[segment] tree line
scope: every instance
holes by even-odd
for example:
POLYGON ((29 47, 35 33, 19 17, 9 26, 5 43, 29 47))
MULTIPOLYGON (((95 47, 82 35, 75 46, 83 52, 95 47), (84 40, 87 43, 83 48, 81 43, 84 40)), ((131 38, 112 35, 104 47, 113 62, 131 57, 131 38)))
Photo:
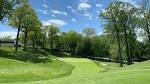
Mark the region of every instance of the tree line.
POLYGON ((127 63, 129 65, 133 63, 135 61, 142 61, 150 59, 150 31, 149 27, 150 23, 150 9, 148 5, 149 1, 150 0, 143 0, 141 1, 141 5, 137 6, 131 4, 126 2, 118 1, 111 2, 104 11, 100 11, 100 16, 99 14, 100 19, 101 19, 105 20, 104 29, 104 33, 101 35, 97 35, 95 30, 93 29, 95 28, 85 28, 82 32, 78 33, 78 32, 72 30, 68 32, 61 32, 57 26, 53 24, 46 26, 42 25, 35 12, 28 2, 29 1, 23 0, 1 0, 0 5, 0 18, 1 22, 4 18, 8 18, 8 24, 18 29, 17 30, 16 43, 15 50, 18 51, 18 41, 20 41, 24 44, 23 49, 24 51, 33 50, 41 50, 51 52, 67 52, 76 55, 87 57, 94 59, 107 59, 111 61, 118 62, 120 63, 120 66, 123 66, 123 63, 127 63), (139 37, 143 37, 142 41, 137 40, 139 37), (143 31, 144 33, 139 32, 139 30, 143 31))

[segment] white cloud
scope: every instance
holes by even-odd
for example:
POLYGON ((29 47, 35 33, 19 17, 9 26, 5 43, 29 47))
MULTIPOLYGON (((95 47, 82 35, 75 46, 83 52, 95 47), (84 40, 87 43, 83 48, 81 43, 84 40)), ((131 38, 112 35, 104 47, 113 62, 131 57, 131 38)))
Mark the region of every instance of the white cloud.
POLYGON ((89 3, 88 5, 88 0, 80 0, 80 4, 79 2, 77 9, 78 14, 89 18, 89 20, 93 20, 93 15, 90 14, 88 10, 89 9, 92 7, 89 3))
POLYGON ((102 31, 97 34, 100 35, 104 34, 104 32, 102 31))
POLYGON ((5 37, 9 37, 9 36, 14 39, 16 38, 17 32, 11 31, 2 31, 4 32, 0 32, 0 36, 1 38, 5 37))
POLYGON ((78 10, 86 10, 92 7, 90 4, 84 2, 80 2, 82 3, 79 3, 78 8, 78 10))
POLYGON ((48 12, 49 11, 45 10, 44 9, 43 14, 48 14, 48 12))
POLYGON ((68 13, 64 11, 61 13, 66 16, 68 15, 68 13))
POLYGON ((61 14, 61 12, 57 10, 52 10, 52 13, 57 14, 61 14))
POLYGON ((72 6, 67 6, 67 8, 71 10, 72 13, 82 16, 88 17, 90 19, 88 20, 93 20, 93 15, 90 13, 89 13, 88 9, 92 7, 89 3, 88 5, 88 0, 80 0, 79 4, 78 4, 77 8, 73 8, 72 6))
POLYGON ((89 3, 88 5, 88 0, 80 0, 79 5, 78 3, 78 8, 76 9, 81 10, 86 10, 92 7, 89 3))
POLYGON ((55 17, 57 16, 53 14, 50 16, 55 17))
POLYGON ((39 10, 36 11, 43 13, 44 14, 48 14, 48 10, 37 9, 39 10))
POLYGON ((72 9, 72 7, 71 6, 67 6, 68 9, 72 9))
POLYGON ((49 6, 45 4, 43 4, 41 5, 45 8, 49 8, 49 6))
POLYGON ((63 11, 63 12, 56 10, 52 10, 52 13, 60 15, 64 15, 67 16, 69 14, 67 12, 63 11))
POLYGON ((53 24, 59 26, 63 26, 68 24, 62 20, 56 19, 52 19, 50 20, 41 22, 44 24, 42 25, 52 25, 53 24))
POLYGON ((146 36, 145 31, 141 28, 137 28, 136 30, 137 40, 141 42, 143 42, 146 36))
POLYGON ((88 12, 86 13, 84 13, 83 16, 85 16, 89 18, 89 20, 93 20, 93 15, 92 15, 88 12))
POLYGON ((71 21, 76 22, 76 19, 74 18, 72 18, 71 21))
POLYGON ((101 4, 96 4, 96 7, 100 7, 100 8, 104 6, 101 4))
POLYGON ((77 13, 76 9, 72 8, 74 7, 68 6, 66 7, 71 10, 72 13, 77 13))

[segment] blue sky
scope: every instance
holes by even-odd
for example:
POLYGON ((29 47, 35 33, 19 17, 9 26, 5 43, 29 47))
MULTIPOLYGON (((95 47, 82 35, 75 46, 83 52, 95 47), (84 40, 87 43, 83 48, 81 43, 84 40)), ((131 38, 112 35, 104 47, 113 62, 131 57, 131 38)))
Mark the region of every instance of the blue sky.
MULTIPOLYGON (((74 30, 78 32, 82 32, 84 28, 89 27, 93 28, 97 31, 97 35, 98 34, 103 32, 103 21, 98 16, 100 11, 104 10, 111 1, 115 1, 113 0, 29 0, 30 3, 33 8, 36 12, 40 20, 43 24, 43 25, 56 24, 58 27, 59 25, 60 30, 64 32, 65 31, 67 31, 74 30)), ((2 23, 0 23, 0 35, 7 34, 9 35, 8 31, 9 32, 13 34, 10 34, 10 35, 15 34, 16 30, 16 29, 11 27, 6 24, 2 23)), ((123 0, 123 1, 129 2, 135 5, 137 0, 123 0)))
POLYGON ((34 0, 30 0, 30 2, 32 6, 36 11, 37 12, 40 19, 43 23, 44 24, 57 23, 62 31, 66 31, 73 30, 80 32, 82 32, 83 28, 90 27, 95 28, 97 31, 98 32, 102 31, 102 28, 100 28, 101 24, 100 25, 100 20, 98 16, 99 11, 103 9, 104 3, 105 5, 109 2, 106 0, 38 0, 40 1, 34 0))

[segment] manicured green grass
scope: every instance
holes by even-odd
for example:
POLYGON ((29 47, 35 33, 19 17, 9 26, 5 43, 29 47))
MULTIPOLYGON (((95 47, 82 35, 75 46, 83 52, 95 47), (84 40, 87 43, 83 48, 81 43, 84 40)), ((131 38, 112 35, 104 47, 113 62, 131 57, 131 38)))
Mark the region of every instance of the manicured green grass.
POLYGON ((13 83, 16 84, 149 84, 150 82, 150 69, 149 64, 150 66, 150 61, 147 61, 142 63, 136 64, 129 66, 123 67, 125 68, 120 68, 118 64, 112 63, 108 63, 104 62, 103 64, 102 61, 100 66, 99 64, 99 67, 92 61, 88 59, 78 58, 63 58, 59 59, 62 60, 66 62, 75 66, 75 68, 72 73, 71 75, 61 78, 54 79, 50 80, 43 80, 39 81, 27 82, 13 83), (108 69, 103 69, 106 68, 108 69), (109 68, 110 67, 112 68, 109 68))
POLYGON ((72 73, 71 75, 65 77, 49 80, 45 80, 32 82, 13 83, 16 84, 33 84, 31 83, 36 84, 86 84, 86 81, 89 81, 87 80, 86 79, 87 76, 90 77, 97 75, 97 72, 98 74, 101 70, 101 68, 100 68, 92 61, 88 59, 80 58, 57 58, 60 60, 65 61, 65 62, 70 64, 74 66, 75 66, 75 68, 72 73))
POLYGON ((71 72, 74 67, 61 61, 57 60, 52 60, 51 62, 47 63, 37 63, 35 64, 31 63, 27 63, 15 60, 3 58, 0 58, 0 83, 17 82, 26 82, 33 81, 46 80, 54 78, 61 77, 71 74, 71 72))
POLYGON ((56 58, 58 59, 53 58, 53 60, 49 62, 45 63, 40 63, 32 64, 34 63, 23 62, 11 59, 4 58, 0 58, 0 83, 5 84, 150 84, 150 61, 146 61, 141 63, 134 64, 129 66, 126 65, 125 67, 121 68, 120 69, 119 64, 114 63, 104 62, 93 61, 88 59, 82 58, 56 58))

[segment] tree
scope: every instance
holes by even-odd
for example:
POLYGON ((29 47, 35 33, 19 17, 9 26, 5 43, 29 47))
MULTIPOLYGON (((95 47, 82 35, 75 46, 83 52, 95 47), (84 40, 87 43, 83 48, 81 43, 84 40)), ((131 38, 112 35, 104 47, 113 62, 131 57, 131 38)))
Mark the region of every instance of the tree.
MULTIPOLYGON (((127 62, 129 65, 133 63, 132 62, 133 50, 132 50, 134 45, 134 41, 136 40, 135 28, 137 27, 137 21, 138 21, 136 17, 137 12, 137 8, 130 4, 125 2, 118 1, 111 3, 104 13, 102 13, 102 16, 106 19, 108 20, 108 24, 112 24, 115 26, 110 28, 114 28, 110 31, 115 30, 115 32, 113 31, 112 33, 116 34, 118 45, 119 53, 118 51, 120 60, 122 59, 123 61, 121 54, 121 45, 126 45, 125 46, 126 48, 127 62), (121 44, 121 40, 125 42, 122 44, 121 44), (123 37, 125 39, 122 39, 122 35, 123 37)), ((121 63, 120 65, 122 65, 121 63)))
POLYGON ((148 4, 150 1, 148 0, 142 0, 141 4, 140 13, 139 14, 140 18, 141 22, 140 20, 141 24, 142 30, 143 28, 146 33, 147 39, 148 37, 148 41, 150 44, 150 26, 149 28, 150 24, 150 19, 149 21, 150 17, 150 9, 148 4))
MULTIPOLYGON (((28 32, 36 30, 34 29, 38 24, 40 27, 41 24, 35 12, 30 5, 29 5, 27 9, 30 11, 30 15, 26 16, 26 18, 25 18, 23 23, 22 24, 22 29, 21 29, 24 34, 24 49, 26 52, 27 46, 27 42, 28 32)), ((39 29, 40 31, 40 28, 39 29)))
POLYGON ((53 25, 50 25, 46 27, 49 29, 48 37, 49 35, 50 43, 50 49, 53 50, 54 42, 53 44, 54 41, 57 37, 58 31, 59 33, 59 28, 53 25))
POLYGON ((68 31, 70 32, 66 33, 67 41, 68 46, 70 50, 70 53, 73 54, 75 53, 78 43, 79 42, 81 41, 81 35, 78 33, 74 31, 68 31))
POLYGON ((91 37, 95 35, 96 33, 94 29, 92 28, 85 28, 83 31, 83 32, 87 37, 91 37))
POLYGON ((73 31, 66 32, 62 32, 59 36, 59 43, 60 47, 62 50, 62 51, 66 52, 70 52, 72 54, 77 54, 79 50, 78 49, 79 43, 81 43, 82 37, 83 36, 79 33, 72 30, 73 31))
POLYGON ((16 5, 20 5, 21 3, 27 1, 25 0, 0 0, 0 20, 1 22, 3 18, 8 16, 11 15, 11 14, 14 10, 16 5))
POLYGON ((27 19, 31 14, 31 10, 30 6, 26 1, 24 4, 19 7, 18 6, 14 12, 13 11, 12 17, 11 17, 9 22, 10 24, 11 25, 15 27, 17 27, 18 31, 17 34, 16 45, 14 46, 16 46, 15 50, 18 51, 18 46, 19 36, 20 32, 24 26, 25 23, 27 19))
POLYGON ((120 30, 118 17, 119 15, 119 6, 121 2, 117 1, 118 2, 114 2, 109 5, 109 7, 104 11, 106 12, 104 12, 100 15, 109 21, 107 22, 109 22, 115 27, 111 27, 114 28, 115 32, 114 31, 115 34, 113 35, 117 35, 116 36, 118 47, 118 51, 119 55, 120 65, 122 68, 123 64, 122 66, 123 62, 123 61, 121 53, 121 46, 120 42, 121 44, 120 37, 120 33, 121 31, 120 30))
POLYGON ((107 39, 108 35, 99 35, 101 36, 96 36, 92 38, 92 46, 91 47, 93 52, 96 57, 99 57, 104 58, 109 57, 109 52, 108 54, 109 50, 109 45, 108 41, 109 43, 108 39, 109 41, 108 37, 107 39))
POLYGON ((92 28, 85 28, 83 31, 83 33, 85 36, 83 43, 84 42, 83 46, 84 44, 83 49, 84 50, 85 50, 87 56, 91 56, 93 52, 92 53, 91 47, 92 43, 91 45, 91 39, 94 35, 95 36, 96 33, 94 29, 92 28))
POLYGON ((43 37, 42 40, 42 47, 44 51, 46 47, 48 45, 47 42, 48 38, 47 40, 48 30, 47 26, 42 26, 42 32, 41 32, 43 37))

